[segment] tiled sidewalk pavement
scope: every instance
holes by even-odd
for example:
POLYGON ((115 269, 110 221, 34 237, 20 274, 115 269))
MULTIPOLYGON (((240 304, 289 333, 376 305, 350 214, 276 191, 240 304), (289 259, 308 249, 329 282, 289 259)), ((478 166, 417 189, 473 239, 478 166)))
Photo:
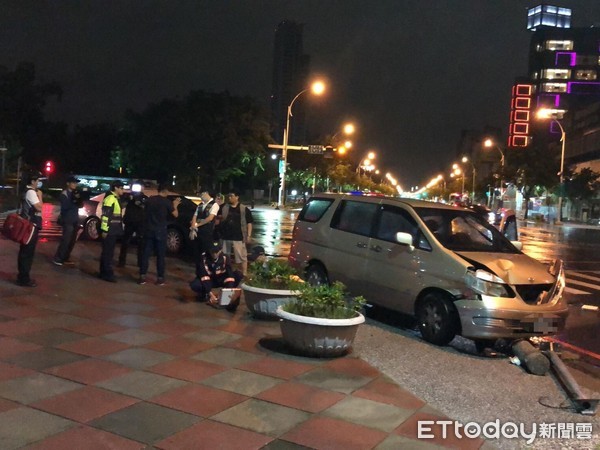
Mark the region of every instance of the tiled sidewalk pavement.
POLYGON ((54 268, 45 261, 35 261, 40 287, 31 290, 14 286, 7 268, 6 250, 1 250, 0 263, 0 449, 18 448, 53 449, 79 448, 92 449, 133 449, 151 446, 162 449, 302 449, 381 449, 454 447, 464 449, 481 447, 483 440, 416 441, 416 422, 420 419, 439 419, 439 414, 354 355, 326 361, 292 356, 282 351, 278 323, 252 320, 243 305, 234 314, 192 302, 183 271, 170 275, 167 286, 135 285, 133 273, 122 274, 119 284, 105 283, 89 275, 97 261, 84 261, 79 269, 54 268))

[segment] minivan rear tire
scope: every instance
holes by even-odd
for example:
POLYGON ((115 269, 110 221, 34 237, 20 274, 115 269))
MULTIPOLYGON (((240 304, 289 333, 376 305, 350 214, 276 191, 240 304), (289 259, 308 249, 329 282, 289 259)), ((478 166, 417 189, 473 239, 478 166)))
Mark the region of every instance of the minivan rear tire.
POLYGON ((419 328, 423 338, 427 341, 435 345, 444 346, 451 342, 459 331, 459 318, 456 309, 450 299, 439 293, 429 292, 417 304, 415 313, 419 328))
POLYGON ((328 277, 324 268, 319 264, 311 264, 306 270, 306 282, 312 285, 328 285, 329 283, 328 277))

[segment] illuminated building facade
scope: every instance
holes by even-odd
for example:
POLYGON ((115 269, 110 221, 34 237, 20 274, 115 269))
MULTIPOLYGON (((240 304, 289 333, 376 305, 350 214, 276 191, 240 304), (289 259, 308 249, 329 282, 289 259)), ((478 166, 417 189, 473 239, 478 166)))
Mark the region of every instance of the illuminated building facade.
POLYGON ((544 4, 529 8, 528 15, 527 28, 533 32, 530 43, 529 54, 528 75, 515 81, 512 93, 508 147, 528 147, 533 142, 550 142, 560 138, 560 131, 553 121, 540 122, 535 120, 535 113, 540 109, 550 109, 557 117, 561 117, 570 110, 581 108, 600 100, 600 28, 590 27, 571 28, 571 9, 544 4))

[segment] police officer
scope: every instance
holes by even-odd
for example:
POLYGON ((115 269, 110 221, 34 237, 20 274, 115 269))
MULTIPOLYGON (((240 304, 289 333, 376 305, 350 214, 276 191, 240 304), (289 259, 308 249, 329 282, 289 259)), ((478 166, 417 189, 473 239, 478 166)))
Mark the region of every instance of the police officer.
POLYGON ((27 175, 26 180, 26 189, 22 197, 20 205, 20 214, 34 224, 34 232, 28 244, 21 244, 18 256, 18 268, 17 285, 25 287, 37 287, 35 281, 30 278, 30 272, 34 257, 35 250, 42 224, 42 210, 43 204, 41 191, 38 187, 38 181, 41 176, 39 172, 35 171, 27 175))
POLYGON ((190 224, 192 228, 196 229, 197 235, 194 241, 194 257, 196 265, 196 275, 198 275, 202 261, 202 255, 210 250, 214 239, 213 230, 214 232, 214 221, 219 211, 219 206, 215 201, 212 195, 207 191, 203 191, 200 195, 202 202, 197 208, 193 216, 190 224))
POLYGON ((123 193, 123 182, 116 180, 111 185, 111 191, 106 194, 102 206, 101 231, 103 240, 102 245, 102 251, 100 259, 100 278, 109 282, 116 282, 113 269, 113 263, 114 251, 117 239, 123 235, 123 230, 121 206, 119 200, 123 193))
POLYGON ((125 213, 123 218, 124 230, 124 234, 122 238, 118 266, 125 268, 128 248, 134 232, 137 238, 137 267, 141 266, 143 247, 143 234, 145 211, 146 201, 148 197, 143 193, 143 183, 139 181, 132 185, 132 194, 130 199, 126 206, 125 213))
POLYGON ((80 180, 71 174, 66 181, 66 189, 62 191, 59 198, 60 202, 60 210, 59 223, 62 227, 62 235, 61 240, 57 248, 56 253, 52 262, 57 266, 68 265, 74 265, 69 259, 77 239, 79 216, 78 212, 82 204, 81 194, 77 189, 77 184, 80 180))

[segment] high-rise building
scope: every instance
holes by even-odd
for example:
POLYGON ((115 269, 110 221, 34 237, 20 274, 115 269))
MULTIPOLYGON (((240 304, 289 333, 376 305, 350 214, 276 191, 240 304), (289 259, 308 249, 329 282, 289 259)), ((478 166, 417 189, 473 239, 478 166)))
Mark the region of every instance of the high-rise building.
POLYGON ((536 140, 548 141, 560 136, 560 131, 551 123, 541 123, 535 120, 535 113, 540 109, 550 109, 558 116, 564 115, 567 111, 585 106, 600 100, 600 28, 592 27, 582 27, 570 28, 571 20, 571 9, 544 4, 529 8, 527 27, 532 33, 529 50, 528 76, 519 78, 513 87, 508 145, 512 147, 527 147, 534 136, 536 140))
MULTIPOLYGON (((309 57, 303 53, 303 25, 289 20, 284 20, 276 27, 273 58, 273 72, 271 102, 271 114, 272 136, 276 142, 283 142, 283 131, 286 127, 287 109, 294 96, 303 90, 307 84, 309 65, 309 57)), ((289 143, 295 145, 306 143, 306 117, 305 108, 302 102, 294 103, 293 118, 290 127, 289 143)))

